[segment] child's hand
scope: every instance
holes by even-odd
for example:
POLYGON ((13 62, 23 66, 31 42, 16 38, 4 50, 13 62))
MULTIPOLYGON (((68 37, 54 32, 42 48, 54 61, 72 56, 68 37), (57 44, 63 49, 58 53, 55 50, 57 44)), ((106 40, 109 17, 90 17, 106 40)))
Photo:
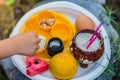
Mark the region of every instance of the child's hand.
POLYGON ((16 53, 24 55, 35 55, 36 54, 36 50, 40 49, 39 48, 39 45, 38 44, 40 43, 40 39, 39 39, 37 34, 34 32, 30 32, 26 33, 20 34, 12 38, 11 38, 16 49, 16 53))

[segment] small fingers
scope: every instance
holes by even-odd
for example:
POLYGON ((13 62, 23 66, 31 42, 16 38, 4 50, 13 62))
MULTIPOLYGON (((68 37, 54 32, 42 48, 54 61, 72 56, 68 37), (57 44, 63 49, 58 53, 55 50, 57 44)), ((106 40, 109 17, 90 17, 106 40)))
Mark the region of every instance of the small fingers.
POLYGON ((37 39, 37 44, 39 44, 41 40, 38 38, 37 39))
POLYGON ((32 48, 35 48, 31 51, 30 55, 32 56, 36 55, 36 52, 39 48, 39 46, 35 46, 32 48))
POLYGON ((36 38, 38 38, 38 34, 35 32, 33 32, 36 38))
POLYGON ((39 49, 39 45, 38 45, 34 47, 35 51, 39 49))
POLYGON ((33 36, 38 37, 38 36, 36 32, 29 32, 32 33, 33 36))
POLYGON ((35 45, 39 45, 41 40, 38 38, 33 41, 35 44, 35 45))

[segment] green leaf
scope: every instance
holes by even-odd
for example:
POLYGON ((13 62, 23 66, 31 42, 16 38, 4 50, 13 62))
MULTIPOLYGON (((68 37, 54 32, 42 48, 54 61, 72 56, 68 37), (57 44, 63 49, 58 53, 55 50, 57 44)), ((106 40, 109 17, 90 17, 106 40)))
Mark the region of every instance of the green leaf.
POLYGON ((6 78, 1 72, 0 74, 0 80, 8 80, 7 76, 6 78))
POLYGON ((7 6, 14 4, 15 0, 6 0, 6 5, 9 5, 7 6))

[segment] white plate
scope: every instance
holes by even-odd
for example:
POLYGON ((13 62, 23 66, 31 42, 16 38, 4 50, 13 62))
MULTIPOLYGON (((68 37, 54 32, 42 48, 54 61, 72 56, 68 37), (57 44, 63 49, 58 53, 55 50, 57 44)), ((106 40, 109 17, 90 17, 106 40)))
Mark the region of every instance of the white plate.
MULTIPOLYGON (((49 9, 53 11, 57 11, 57 12, 61 13, 70 19, 73 23, 74 24, 75 24, 75 20, 78 15, 83 14, 89 16, 94 22, 96 26, 99 25, 100 22, 95 16, 85 9, 73 3, 65 1, 55 1, 57 2, 53 2, 45 4, 33 9, 33 10, 30 11, 22 17, 13 30, 10 36, 10 37, 14 36, 19 33, 20 30, 25 21, 32 15, 40 11, 45 9, 49 9)), ((70 80, 92 80, 96 78, 103 73, 109 62, 109 60, 111 53, 110 44, 109 39, 105 30, 103 26, 102 28, 102 30, 101 34, 104 39, 104 44, 105 50, 103 56, 96 62, 89 65, 88 68, 82 68, 79 66, 77 74, 70 80)), ((25 61, 23 57, 24 56, 18 55, 16 55, 11 57, 12 61, 17 68, 25 75, 33 80, 53 80, 55 79, 51 74, 49 71, 44 72, 35 76, 31 77, 26 74, 26 68, 25 61)))

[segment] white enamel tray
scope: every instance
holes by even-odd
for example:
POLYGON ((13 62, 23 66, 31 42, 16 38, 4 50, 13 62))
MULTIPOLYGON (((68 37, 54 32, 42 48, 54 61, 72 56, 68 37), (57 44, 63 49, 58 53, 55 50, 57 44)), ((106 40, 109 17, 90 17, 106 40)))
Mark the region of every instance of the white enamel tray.
MULTIPOLYGON (((53 11, 57 11, 57 12, 61 13, 70 19, 73 23, 74 24, 75 24, 75 20, 77 16, 83 14, 89 16, 94 22, 96 26, 99 25, 100 22, 95 16, 85 9, 73 3, 65 1, 55 1, 57 2, 53 2, 49 3, 39 6, 36 8, 35 8, 24 15, 17 24, 13 30, 10 36, 10 37, 14 36, 19 33, 20 30, 25 21, 32 15, 42 10, 49 9, 53 11)), ((109 62, 109 60, 111 53, 109 38, 106 37, 108 37, 106 32, 104 28, 105 27, 102 27, 102 31, 101 34, 104 39, 104 43, 105 49, 103 56, 96 62, 89 65, 88 68, 82 68, 79 66, 77 74, 70 80, 92 80, 96 78, 103 73, 109 62)), ((16 55, 11 57, 12 61, 17 68, 25 75, 33 80, 56 80, 51 74, 48 69, 48 71, 47 71, 32 77, 31 77, 26 74, 26 70, 25 59, 23 56, 19 55, 16 55)))

